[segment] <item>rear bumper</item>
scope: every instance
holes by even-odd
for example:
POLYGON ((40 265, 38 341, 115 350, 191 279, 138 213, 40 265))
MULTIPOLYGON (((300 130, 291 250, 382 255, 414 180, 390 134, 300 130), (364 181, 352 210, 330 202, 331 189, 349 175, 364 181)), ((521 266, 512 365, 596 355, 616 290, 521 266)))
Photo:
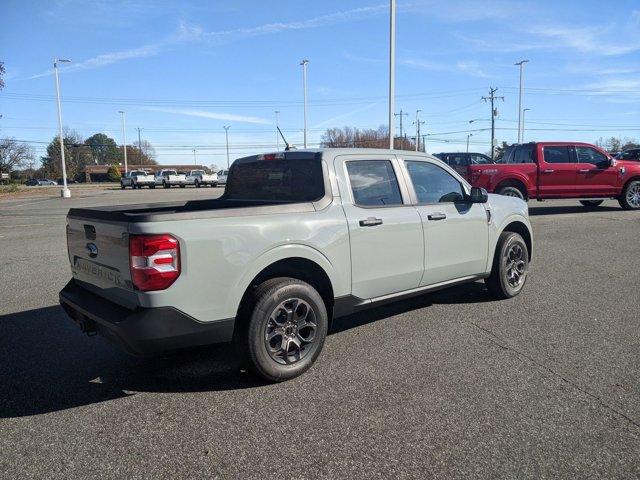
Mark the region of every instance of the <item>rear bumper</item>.
POLYGON ((96 332, 120 345, 131 354, 144 355, 209 344, 230 342, 233 337, 235 319, 227 319, 208 322, 200 322, 183 312, 171 307, 141 308, 130 310, 95 294, 78 285, 75 280, 71 280, 59 293, 60 304, 69 316, 73 320, 87 333, 96 332))

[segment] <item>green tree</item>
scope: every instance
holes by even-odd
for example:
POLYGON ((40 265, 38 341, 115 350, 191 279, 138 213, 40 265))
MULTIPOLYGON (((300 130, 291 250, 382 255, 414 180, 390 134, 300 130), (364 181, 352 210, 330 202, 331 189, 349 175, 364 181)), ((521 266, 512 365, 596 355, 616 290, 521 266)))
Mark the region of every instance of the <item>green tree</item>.
MULTIPOLYGON (((68 177, 80 181, 84 179, 84 171, 86 166, 94 163, 91 150, 89 146, 84 144, 82 137, 76 131, 65 130, 63 134, 63 140, 65 152, 66 169, 68 177)), ((58 178, 62 177, 61 168, 61 161, 60 146, 58 137, 54 137, 47 147, 47 155, 41 158, 43 170, 46 175, 51 177, 58 178)))
POLYGON ((85 144, 90 148, 92 156, 96 164, 101 164, 103 165, 116 163, 120 161, 121 151, 118 147, 114 139, 109 137, 103 133, 96 133, 85 140, 85 144))
POLYGON ((115 165, 111 165, 107 171, 107 175, 110 181, 115 182, 119 182, 121 178, 121 174, 119 168, 115 165))

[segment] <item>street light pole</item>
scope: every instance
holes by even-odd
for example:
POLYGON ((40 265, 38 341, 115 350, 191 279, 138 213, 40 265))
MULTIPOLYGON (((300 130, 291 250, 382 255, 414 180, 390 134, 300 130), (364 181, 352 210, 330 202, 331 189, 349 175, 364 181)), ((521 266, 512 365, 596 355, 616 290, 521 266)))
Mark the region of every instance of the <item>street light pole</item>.
POLYGON ((422 110, 416 110, 416 122, 415 120, 416 128, 416 138, 415 151, 419 151, 420 135, 420 127, 419 114, 422 110))
POLYGON ((521 60, 513 65, 519 66, 519 73, 520 71, 519 80, 519 89, 518 112, 518 143, 522 143, 522 125, 521 121, 522 115, 522 102, 523 80, 523 70, 524 64, 529 62, 529 60, 521 60))
POLYGON ((196 150, 194 147, 192 151, 193 152, 194 160, 194 166, 197 166, 197 163, 196 150))
POLYGON ((228 133, 228 129, 231 127, 229 126, 224 126, 223 128, 225 129, 226 145, 226 150, 227 164, 227 168, 228 170, 230 166, 229 159, 229 146, 228 133))
POLYGON ((389 148, 394 149, 394 140, 395 126, 394 121, 395 99, 395 27, 396 5, 396 0, 390 0, 390 22, 389 55, 389 88, 388 111, 389 133, 389 148))
POLYGON ((473 134, 467 134, 466 149, 466 153, 470 152, 469 151, 469 140, 472 135, 473 137, 473 134))
POLYGON ((303 85, 304 107, 303 105, 304 111, 304 138, 303 142, 305 150, 307 147, 307 64, 310 62, 306 59, 303 59, 300 64, 303 68, 303 85))
POLYGON ((279 124, 279 114, 280 112, 276 110, 274 113, 275 113, 275 121, 276 129, 275 133, 276 137, 276 152, 279 152, 279 134, 278 130, 279 124))
POLYGON ((126 115, 124 111, 119 111, 122 117, 122 127, 123 143, 124 159, 125 175, 128 171, 127 157, 126 142, 126 115))
POLYGON ((63 181, 63 187, 61 191, 61 198, 71 198, 71 193, 67 185, 66 166, 63 136, 62 118, 58 72, 57 65, 58 62, 67 63, 71 61, 67 59, 54 59, 54 72, 56 91, 58 124, 59 134, 59 139, 61 154, 61 161, 63 181))
POLYGON ((524 108, 522 112, 522 142, 524 142, 525 124, 525 115, 526 111, 532 110, 529 108, 524 108))
POLYGON ((139 150, 139 162, 142 163, 142 151, 141 136, 141 132, 142 128, 141 127, 137 127, 136 129, 138 133, 138 138, 139 144, 138 142, 139 150))

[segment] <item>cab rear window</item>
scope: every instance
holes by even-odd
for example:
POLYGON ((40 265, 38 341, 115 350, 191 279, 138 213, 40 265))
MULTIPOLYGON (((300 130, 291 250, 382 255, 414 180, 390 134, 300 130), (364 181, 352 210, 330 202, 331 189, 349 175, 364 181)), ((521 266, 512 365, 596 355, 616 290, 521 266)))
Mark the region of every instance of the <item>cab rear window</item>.
POLYGON ((306 202, 318 200, 324 196, 324 181, 321 160, 315 159, 291 159, 259 160, 232 165, 224 196, 229 199, 247 200, 293 202, 306 202))

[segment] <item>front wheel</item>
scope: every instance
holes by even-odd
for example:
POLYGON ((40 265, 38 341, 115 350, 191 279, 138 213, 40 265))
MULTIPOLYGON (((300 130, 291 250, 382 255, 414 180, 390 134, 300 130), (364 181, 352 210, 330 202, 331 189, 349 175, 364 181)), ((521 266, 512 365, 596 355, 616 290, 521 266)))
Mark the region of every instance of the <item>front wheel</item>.
POLYGON ((170 184, 169 184, 165 181, 163 181, 162 184, 164 189, 170 188, 170 184))
POLYGON ((588 208, 594 208, 600 206, 603 202, 605 200, 580 200, 580 203, 584 206, 588 208))
POLYGON ((257 289, 254 296, 255 301, 244 337, 238 340, 246 342, 246 351, 249 368, 257 375, 269 381, 278 382, 290 379, 300 375, 312 366, 322 349, 328 329, 328 314, 324 303, 318 292, 310 285, 297 279, 283 277, 269 280, 260 285, 257 289))
POLYGON ((184 188, 187 186, 184 184, 180 184, 179 186, 180 188, 184 188))
POLYGON ((195 182, 195 186, 196 188, 200 188, 200 183, 197 179, 195 182))
POLYGON ((518 233, 506 231, 501 234, 499 238, 494 256, 492 270, 490 276, 485 279, 485 283, 490 293, 495 297, 501 299, 511 298, 519 294, 525 284, 529 267, 529 258, 528 249, 525 241, 518 233))
POLYGON ((125 185, 121 182, 121 189, 125 189, 125 185))
POLYGON ((150 184, 149 187, 151 189, 155 189, 155 184, 150 184))
POLYGON ((623 191, 621 196, 618 200, 622 208, 626 210, 631 210, 640 209, 640 180, 633 180, 626 185, 623 191))

